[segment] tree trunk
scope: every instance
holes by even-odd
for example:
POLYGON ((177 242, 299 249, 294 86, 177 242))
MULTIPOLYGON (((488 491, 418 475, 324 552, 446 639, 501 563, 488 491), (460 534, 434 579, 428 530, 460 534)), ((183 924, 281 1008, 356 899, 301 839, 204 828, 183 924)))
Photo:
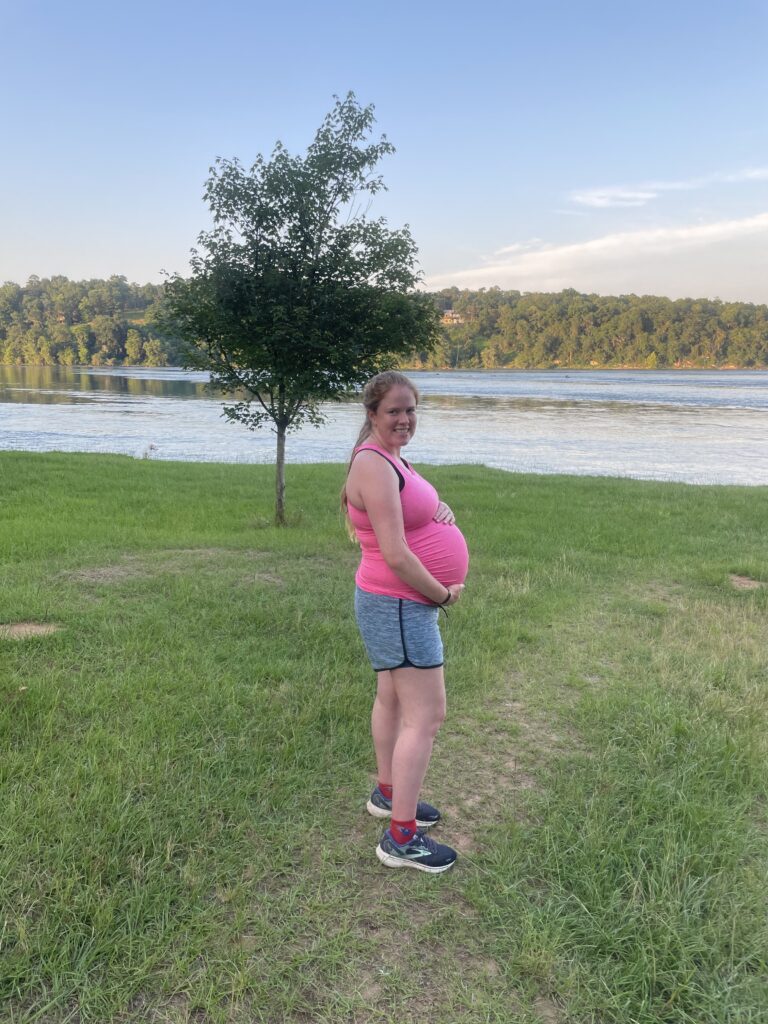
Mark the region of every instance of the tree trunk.
POLYGON ((276 479, 276 489, 275 522, 277 526, 285 526, 285 520, 285 449, 286 429, 283 424, 277 423, 276 479))

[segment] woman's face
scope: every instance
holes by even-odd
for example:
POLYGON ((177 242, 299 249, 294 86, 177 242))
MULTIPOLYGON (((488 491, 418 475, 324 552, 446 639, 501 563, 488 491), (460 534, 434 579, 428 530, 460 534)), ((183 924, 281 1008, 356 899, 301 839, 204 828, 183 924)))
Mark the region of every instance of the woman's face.
POLYGON ((380 445, 389 450, 398 449, 409 442, 416 430, 416 398, 414 392, 405 385, 395 385, 383 396, 375 412, 371 411, 368 413, 373 433, 380 445))

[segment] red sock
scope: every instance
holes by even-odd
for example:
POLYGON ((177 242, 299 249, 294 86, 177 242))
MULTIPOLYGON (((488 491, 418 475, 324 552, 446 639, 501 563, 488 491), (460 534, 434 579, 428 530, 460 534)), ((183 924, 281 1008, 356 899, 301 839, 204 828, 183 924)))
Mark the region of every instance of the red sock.
POLYGON ((382 794, 386 799, 391 800, 393 793, 393 789, 392 784, 386 784, 379 782, 377 782, 378 788, 382 794))
POLYGON ((389 830, 396 843, 403 845, 409 842, 415 836, 417 828, 415 818, 408 821, 397 821, 393 819, 391 821, 389 830))

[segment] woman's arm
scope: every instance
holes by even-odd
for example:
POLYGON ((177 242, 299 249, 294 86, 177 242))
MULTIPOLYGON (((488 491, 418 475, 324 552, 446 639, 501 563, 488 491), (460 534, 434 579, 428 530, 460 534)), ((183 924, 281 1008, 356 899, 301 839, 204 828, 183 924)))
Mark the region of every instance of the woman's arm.
POLYGON ((410 549, 406 542, 397 476, 393 469, 377 453, 361 451, 354 459, 348 483, 348 492, 359 498, 371 522, 383 557, 386 563, 401 579, 435 604, 444 605, 455 603, 464 587, 460 583, 448 587, 437 580, 410 549))

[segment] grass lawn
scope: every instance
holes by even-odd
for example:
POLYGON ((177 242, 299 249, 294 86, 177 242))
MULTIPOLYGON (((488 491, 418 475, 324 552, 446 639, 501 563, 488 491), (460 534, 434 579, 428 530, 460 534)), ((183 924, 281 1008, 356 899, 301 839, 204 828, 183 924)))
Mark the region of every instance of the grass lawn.
POLYGON ((343 470, 337 466, 288 467, 289 529, 272 527, 272 467, 180 464, 87 455, 0 454, 0 837, 0 1020, 13 1024, 81 1022, 375 1024, 535 1024, 756 1024, 768 1020, 768 902, 766 711, 768 704, 768 488, 702 487, 606 479, 522 476, 476 467, 430 467, 427 474, 456 512, 473 557, 465 597, 444 622, 450 714, 436 746, 425 795, 445 811, 435 836, 460 848, 460 863, 444 876, 386 870, 373 855, 381 827, 364 812, 374 766, 367 725, 374 684, 352 619, 350 590, 358 553, 346 538, 337 508, 343 470), (60 627, 48 635, 13 636, 7 627, 24 623, 60 627))

